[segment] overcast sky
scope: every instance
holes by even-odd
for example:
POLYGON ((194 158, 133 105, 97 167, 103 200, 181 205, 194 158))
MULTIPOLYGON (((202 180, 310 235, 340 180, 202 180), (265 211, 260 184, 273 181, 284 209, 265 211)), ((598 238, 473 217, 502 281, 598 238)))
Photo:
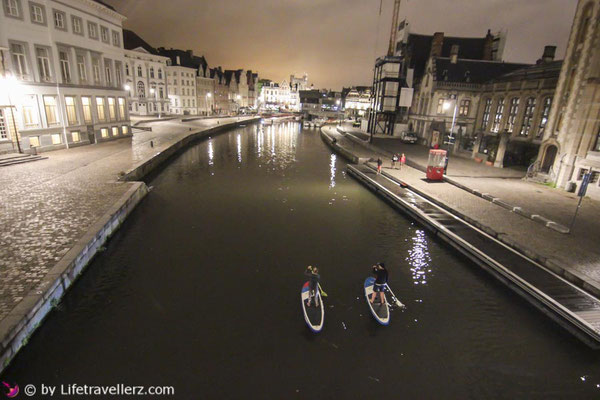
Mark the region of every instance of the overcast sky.
MULTIPOLYGON (((196 54, 205 55, 210 67, 221 66, 226 69, 251 69, 258 72, 260 77, 279 81, 289 79, 289 75, 307 73, 310 82, 321 88, 339 89, 343 86, 370 85, 374 58, 386 52, 389 38, 393 0, 104 0, 128 17, 125 27, 133 30, 152 45, 194 50, 196 54), (380 1, 382 1, 382 11, 379 17, 380 1)), ((542 55, 543 46, 549 44, 558 46, 556 58, 563 58, 577 0, 402 0, 400 19, 407 18, 411 25, 411 32, 429 34, 440 30, 449 36, 484 36, 488 28, 494 32, 502 29, 508 32, 504 61, 533 62, 542 55)))

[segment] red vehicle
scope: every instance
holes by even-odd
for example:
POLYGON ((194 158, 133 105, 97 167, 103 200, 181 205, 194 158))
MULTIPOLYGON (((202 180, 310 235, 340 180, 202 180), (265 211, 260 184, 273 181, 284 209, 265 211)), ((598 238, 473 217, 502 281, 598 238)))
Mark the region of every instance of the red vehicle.
POLYGON ((429 156, 427 168, 426 172, 426 176, 428 180, 443 180, 445 164, 446 157, 447 153, 446 150, 434 149, 429 150, 429 156))

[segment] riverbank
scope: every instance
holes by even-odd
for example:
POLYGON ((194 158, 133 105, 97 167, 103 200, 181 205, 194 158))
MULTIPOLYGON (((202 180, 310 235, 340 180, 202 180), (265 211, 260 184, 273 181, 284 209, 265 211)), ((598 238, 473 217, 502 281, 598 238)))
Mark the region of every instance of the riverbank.
POLYGON ((0 168, 0 193, 2 237, 0 249, 0 357, 0 372, 6 366, 88 263, 147 193, 148 189, 144 183, 135 181, 142 179, 191 143, 202 138, 217 134, 235 126, 257 121, 255 117, 205 119, 186 123, 175 119, 150 122, 139 125, 152 127, 151 131, 136 132, 132 137, 78 148, 47 153, 48 160, 0 168))
MULTIPOLYGON (((397 181, 409 185, 431 201, 472 224, 520 253, 525 255, 597 297, 600 297, 600 251, 597 247, 597 233, 600 228, 597 216, 589 215, 595 208, 592 201, 581 220, 581 224, 568 235, 545 227, 534 220, 485 199, 448 182, 431 183, 425 180, 425 175, 421 170, 408 165, 399 170, 389 169, 388 150, 366 143, 362 144, 350 139, 340 132, 333 126, 323 128, 330 142, 335 138, 337 146, 361 158, 369 158, 373 160, 380 156, 384 161, 384 173, 397 181)), ((533 190, 529 189, 523 201, 536 206, 539 211, 545 204, 543 200, 536 202, 533 190)), ((514 184, 521 184, 519 180, 511 179, 504 187, 509 188, 514 184)))

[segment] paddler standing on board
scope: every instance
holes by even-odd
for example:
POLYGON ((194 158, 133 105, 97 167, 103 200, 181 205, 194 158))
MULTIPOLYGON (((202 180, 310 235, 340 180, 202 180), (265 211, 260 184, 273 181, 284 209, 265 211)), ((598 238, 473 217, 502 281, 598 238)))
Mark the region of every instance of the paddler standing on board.
POLYGON ((317 293, 320 277, 318 273, 318 268, 316 267, 308 266, 306 272, 305 270, 305 274, 309 279, 309 296, 307 304, 307 307, 310 307, 312 298, 314 298, 316 307, 319 307, 319 302, 318 298, 317 293))
POLYGON ((373 273, 376 278, 373 288, 373 292, 370 299, 371 304, 374 304, 375 299, 378 291, 380 297, 381 305, 386 304, 385 296, 384 291, 387 284, 388 278, 388 273, 385 267, 384 263, 378 263, 372 267, 373 273))

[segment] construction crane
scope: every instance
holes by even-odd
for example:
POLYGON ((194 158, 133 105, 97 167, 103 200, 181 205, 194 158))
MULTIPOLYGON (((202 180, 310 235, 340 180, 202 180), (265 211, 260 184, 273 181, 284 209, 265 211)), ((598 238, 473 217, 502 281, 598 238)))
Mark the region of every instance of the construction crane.
POLYGON ((387 56, 393 56, 394 54, 396 43, 398 27, 399 13, 401 0, 395 0, 394 4, 394 8, 392 18, 392 23, 391 28, 390 39, 387 56))

